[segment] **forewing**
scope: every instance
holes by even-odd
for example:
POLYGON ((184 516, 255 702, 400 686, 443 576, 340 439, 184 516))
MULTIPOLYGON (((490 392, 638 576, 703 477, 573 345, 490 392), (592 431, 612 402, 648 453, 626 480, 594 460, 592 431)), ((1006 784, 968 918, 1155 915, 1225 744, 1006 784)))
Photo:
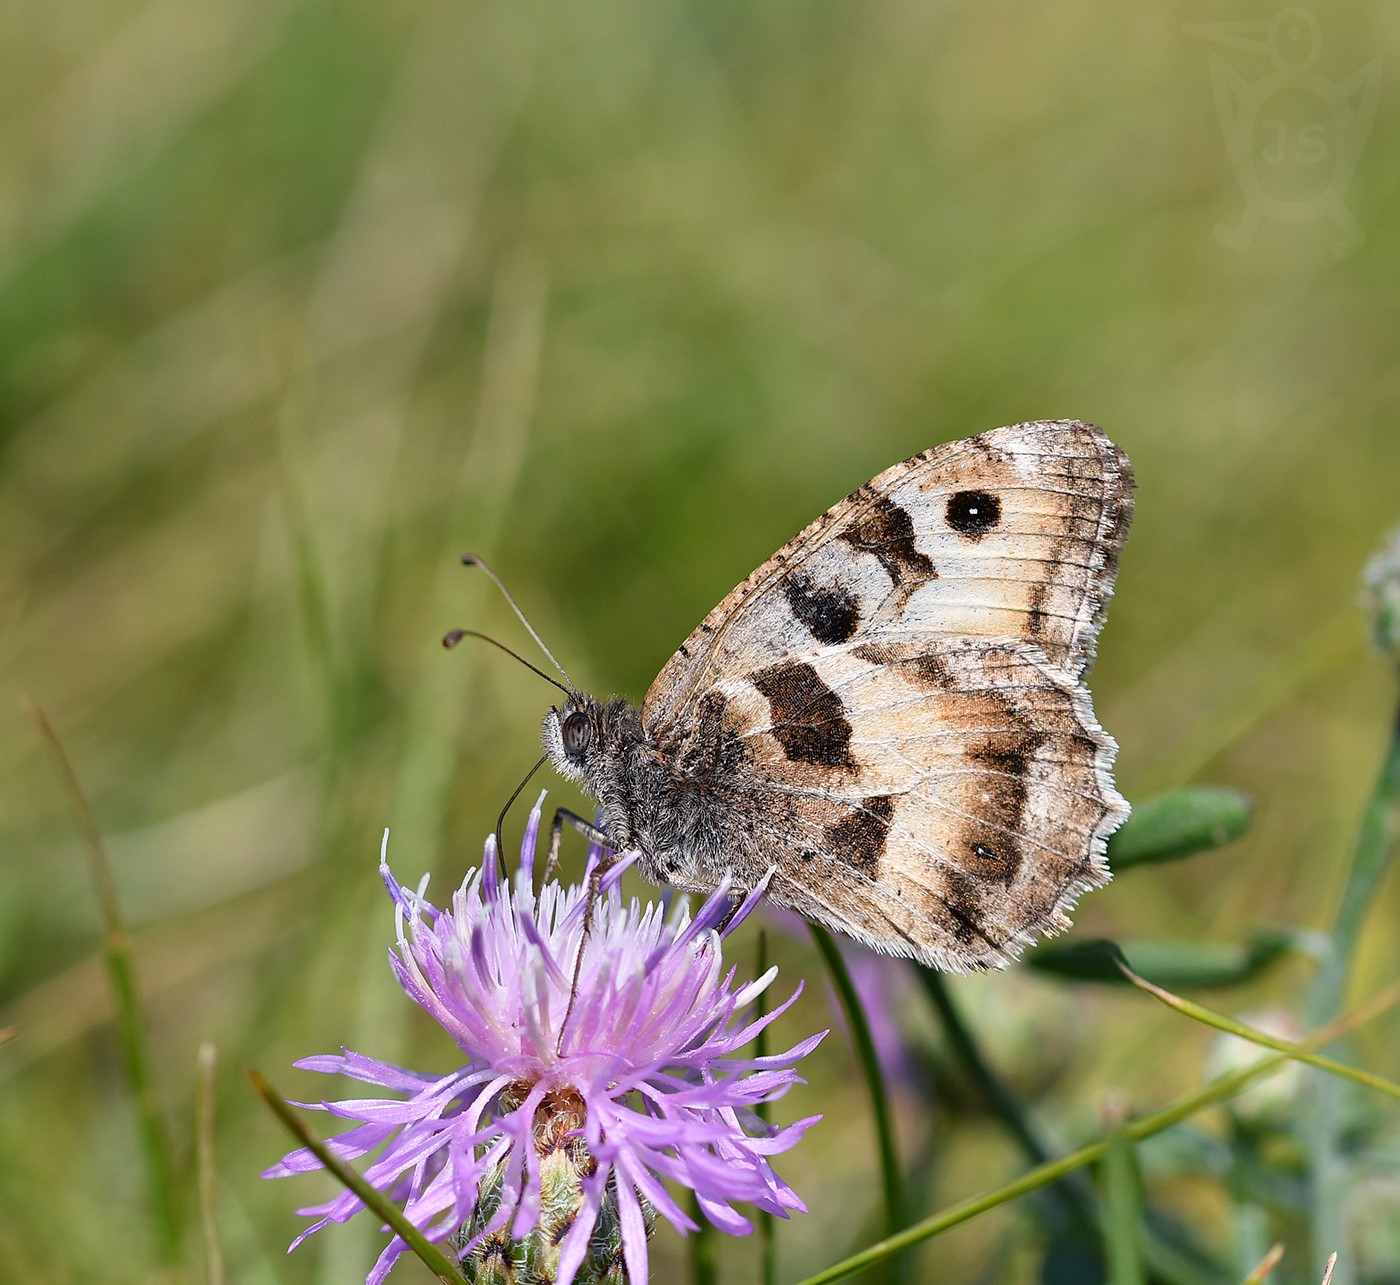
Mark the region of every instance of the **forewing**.
POLYGON ((684 725, 687 708, 714 686, 784 659, 812 658, 828 648, 885 634, 1017 640, 1035 645, 1051 665, 1076 678, 1088 666, 1131 516, 1133 479, 1125 456, 1097 427, 1076 421, 1041 421, 1011 426, 936 447, 888 469, 822 515, 730 593, 675 653, 647 693, 643 720, 650 734, 664 741, 684 725))

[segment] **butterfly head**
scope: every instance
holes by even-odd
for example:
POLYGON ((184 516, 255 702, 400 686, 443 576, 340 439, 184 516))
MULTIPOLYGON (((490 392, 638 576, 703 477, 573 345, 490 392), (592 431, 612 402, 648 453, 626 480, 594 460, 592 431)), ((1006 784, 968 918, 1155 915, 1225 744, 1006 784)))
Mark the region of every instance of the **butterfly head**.
POLYGON ((593 765, 600 750, 602 738, 602 711, 597 701, 583 694, 574 694, 560 707, 551 707, 543 720, 542 737, 545 750, 555 769, 566 779, 587 783, 593 765))

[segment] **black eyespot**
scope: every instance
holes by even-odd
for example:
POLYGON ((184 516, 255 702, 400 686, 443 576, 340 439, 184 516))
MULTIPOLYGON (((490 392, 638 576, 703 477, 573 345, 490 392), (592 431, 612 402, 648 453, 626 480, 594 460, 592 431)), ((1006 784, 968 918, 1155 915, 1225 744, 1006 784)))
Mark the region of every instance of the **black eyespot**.
POLYGON ((588 716, 580 711, 575 711, 563 720, 561 730, 562 740, 565 752, 570 758, 581 759, 591 743, 592 735, 592 727, 588 716))
POLYGON ((949 526, 957 533, 975 541, 999 524, 1001 517, 1001 503, 995 495, 981 490, 966 490, 954 493, 947 502, 946 517, 949 526))

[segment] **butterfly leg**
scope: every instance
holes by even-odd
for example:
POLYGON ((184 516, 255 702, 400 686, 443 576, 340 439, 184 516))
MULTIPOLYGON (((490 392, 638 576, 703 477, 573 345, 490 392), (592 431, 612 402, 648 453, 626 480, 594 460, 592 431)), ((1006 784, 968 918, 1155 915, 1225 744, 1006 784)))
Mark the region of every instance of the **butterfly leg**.
MULTIPOLYGON (((557 808, 552 820, 546 861, 542 881, 548 881, 557 866, 562 837, 563 824, 567 822, 592 843, 604 849, 608 857, 616 854, 610 837, 597 826, 567 809, 557 808)), ((605 859, 602 864, 606 866, 609 862, 605 859)))
POLYGON ((716 930, 722 938, 728 933, 730 926, 744 899, 742 895, 731 895, 729 899, 729 906, 723 917, 716 926, 716 930))
POLYGON ((563 1041, 577 1000, 582 959, 590 935, 595 905, 600 892, 601 878, 615 853, 610 839, 600 828, 566 809, 560 808, 555 811, 551 826, 549 846, 544 878, 548 879, 557 864, 563 826, 566 821, 592 843, 604 849, 605 857, 591 872, 589 876, 582 932, 572 978, 569 1002, 560 1029, 558 1050, 562 1055, 563 1041))

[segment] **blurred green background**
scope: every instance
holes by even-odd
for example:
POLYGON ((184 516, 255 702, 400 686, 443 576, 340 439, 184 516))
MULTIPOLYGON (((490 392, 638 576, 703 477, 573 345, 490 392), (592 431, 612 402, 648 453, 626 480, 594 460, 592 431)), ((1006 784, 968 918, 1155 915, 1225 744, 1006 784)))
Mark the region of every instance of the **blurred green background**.
MULTIPOLYGON (((135 942, 164 1103, 181 1153, 190 1148, 196 1046, 216 1041, 223 1244, 233 1281, 355 1281, 378 1252, 373 1229, 332 1229, 287 1260, 295 1206, 325 1197, 328 1184, 258 1181, 287 1141, 239 1073, 253 1063, 291 1097, 333 1092, 290 1061, 345 1044, 384 1059, 441 1069, 452 1053, 396 992, 383 961, 393 922, 374 869, 382 826, 405 883, 431 868, 439 896, 459 879, 536 749, 547 688, 499 653, 437 645, 456 624, 529 643, 461 551, 488 554, 577 680, 639 698, 674 646, 734 583, 817 513, 886 465, 938 442, 1024 418, 1092 418, 1128 449, 1140 481, 1138 516, 1093 681, 1100 719, 1121 740, 1120 783, 1130 800, 1190 780, 1219 780, 1255 794, 1260 817, 1247 842, 1192 864, 1141 871, 1084 901, 1076 932, 1239 940, 1257 922, 1327 925, 1354 822, 1389 728, 1392 682, 1366 649, 1357 570, 1400 511, 1400 173, 1395 164, 1400 10, 1376 2, 1317 7, 1315 65, 1289 73, 1297 46, 1226 44, 1216 23, 1274 19, 1270 4, 994 5, 603 0, 587 5, 427 0, 58 0, 0 7, 0 701, 0 836, 0 1024, 21 1031, 0 1053, 0 1277, 17 1281, 158 1279, 92 892, 59 785, 17 698, 35 697, 59 727, 107 837, 135 942), (1238 237, 1254 183, 1275 213, 1238 237)), ((1095 1134, 1111 1092, 1145 1109, 1199 1082, 1206 1038, 1139 996, 1067 990, 1019 971, 957 984, 1001 1064, 1061 1144, 1095 1134)), ((833 1037, 781 1112, 829 1115, 783 1165, 814 1211, 781 1230, 785 1279, 830 1262, 862 1237, 875 1188, 866 1106, 844 1043, 833 1037)), ((931 1148, 929 1210, 1006 1178, 1020 1161, 971 1104, 939 1084, 900 1100, 907 1154, 931 1148)), ((1001 1212, 937 1242, 945 1279, 1026 1280, 1024 1218, 1001 1212)), ((1373 916, 1356 993, 1371 991, 1400 964, 1394 884, 1373 916)), ((1214 1247, 1229 1246, 1230 1212, 1216 1187, 1183 1184, 1163 1196, 1214 1247)), ((1289 1004, 1309 974, 1296 962, 1222 1005, 1289 1004)), ((830 1022, 818 980, 782 1029, 793 1037, 830 1022)), ((781 941, 782 987, 819 973, 808 945, 781 941)), ((1364 1035, 1359 1054, 1385 1069, 1395 1023, 1364 1035)), ((661 1231, 656 1280, 673 1279, 679 1242, 661 1231)), ((749 1245, 725 1245, 737 1280, 753 1268, 749 1245)))

